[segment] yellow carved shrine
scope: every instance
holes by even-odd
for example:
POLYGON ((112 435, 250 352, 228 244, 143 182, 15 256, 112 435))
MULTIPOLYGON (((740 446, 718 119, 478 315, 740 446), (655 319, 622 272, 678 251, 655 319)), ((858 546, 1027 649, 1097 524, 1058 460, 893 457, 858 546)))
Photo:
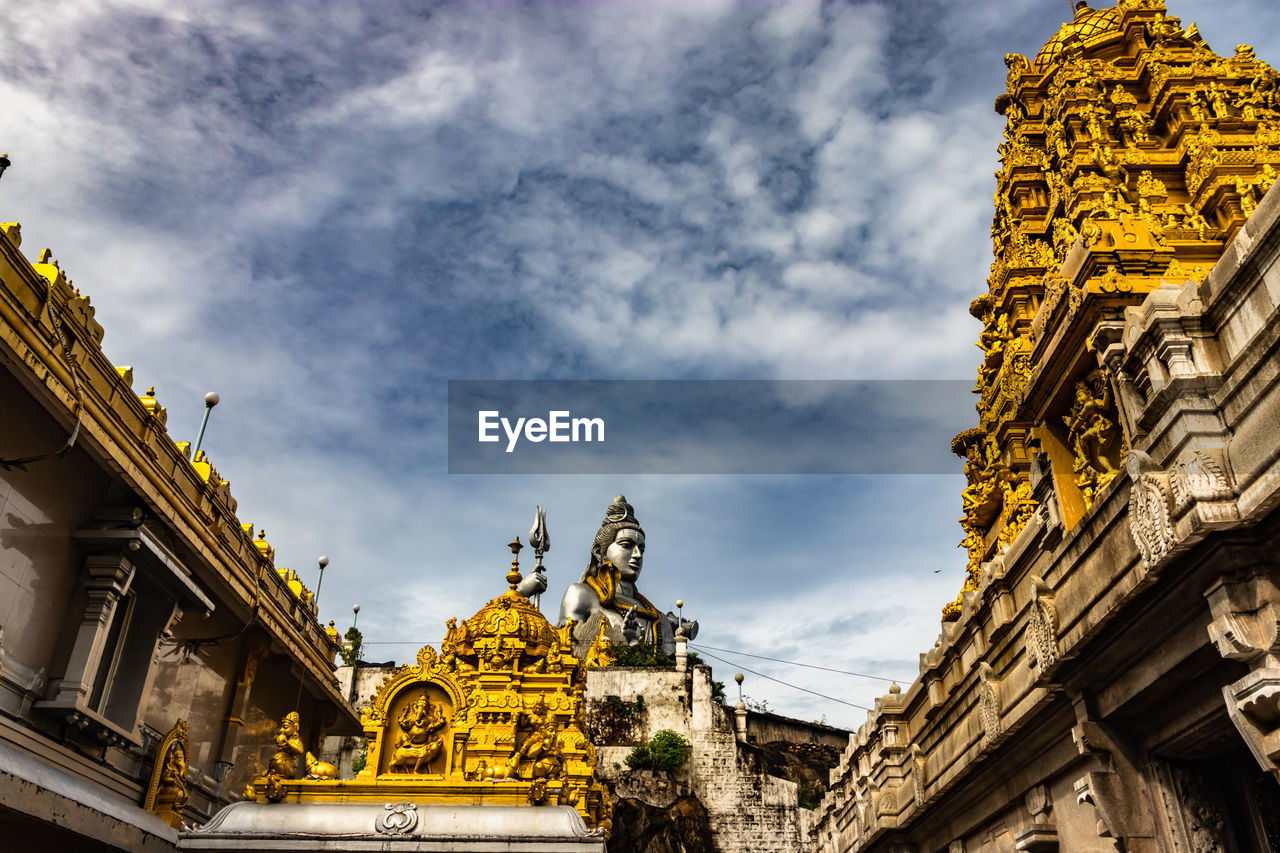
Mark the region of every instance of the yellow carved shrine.
MULTIPOLYGON (((982 565, 1012 541, 1038 508, 1029 477, 1033 462, 1043 460, 1050 468, 1065 527, 1071 529, 1122 468, 1131 440, 1115 399, 1129 381, 1104 362, 1095 332, 1165 282, 1201 281, 1275 180, 1280 163, 1280 90, 1276 70, 1256 59, 1252 47, 1240 45, 1226 58, 1212 51, 1196 29, 1167 14, 1162 0, 1122 0, 1114 7, 1093 10, 1085 2, 1034 58, 1006 55, 1008 91, 996 100, 995 109, 1007 119, 1000 156, 992 234, 995 257, 986 293, 974 300, 970 312, 984 324, 977 345, 984 352, 977 378, 979 425, 956 436, 952 449, 966 460, 961 522, 968 559, 965 591, 979 588, 982 565)), ((958 617, 963 596, 944 609, 944 619, 958 617)))
POLYGON ((190 748, 188 723, 180 718, 161 742, 157 750, 148 788, 144 800, 143 807, 160 817, 176 829, 183 827, 181 813, 189 799, 187 777, 190 748))
MULTIPOLYGON (((414 802, 498 805, 573 805, 589 827, 607 832, 611 824, 608 793, 596 777, 597 752, 585 733, 583 694, 587 662, 572 655, 572 626, 556 630, 529 600, 515 591, 522 577, 515 559, 506 578, 510 588, 466 621, 449 620, 439 655, 429 645, 420 650, 415 663, 401 666, 386 677, 361 717, 368 748, 366 765, 352 780, 335 780, 333 767, 306 755, 306 777, 298 778, 304 747, 299 740, 296 713, 287 716, 276 739, 281 748, 271 760, 269 772, 246 790, 245 797, 270 802, 414 802)), ((522 548, 518 539, 510 545, 514 555, 522 548)))

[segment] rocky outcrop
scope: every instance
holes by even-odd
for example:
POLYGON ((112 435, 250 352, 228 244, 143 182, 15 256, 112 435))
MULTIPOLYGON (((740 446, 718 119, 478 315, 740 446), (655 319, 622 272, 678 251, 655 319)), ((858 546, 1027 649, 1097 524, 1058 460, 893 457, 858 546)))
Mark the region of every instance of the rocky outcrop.
POLYGON ((666 808, 650 805, 639 799, 621 798, 613 805, 614 830, 607 844, 608 853, 715 853, 707 811, 697 799, 688 796, 678 798, 666 808))
POLYGON ((776 741, 757 745, 742 745, 742 749, 754 752, 757 757, 757 765, 767 774, 793 782, 797 785, 799 803, 802 807, 813 808, 827 792, 830 770, 839 763, 840 749, 827 744, 776 741))

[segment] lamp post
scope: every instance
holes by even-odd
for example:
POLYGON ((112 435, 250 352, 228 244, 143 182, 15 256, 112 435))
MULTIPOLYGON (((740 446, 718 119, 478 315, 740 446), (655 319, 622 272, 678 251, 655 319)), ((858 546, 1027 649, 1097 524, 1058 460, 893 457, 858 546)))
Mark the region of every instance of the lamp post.
POLYGON ((734 715, 735 733, 737 738, 745 742, 747 738, 747 711, 743 700, 742 689, 742 684, 744 680, 744 675, 740 672, 734 674, 734 680, 737 682, 739 690, 739 700, 736 704, 734 710, 734 715))
POLYGON ((205 433, 211 410, 220 402, 220 396, 215 392, 210 392, 205 395, 204 400, 206 406, 202 421, 192 455, 192 461, 194 462, 200 450, 203 438, 205 433))
POLYGON ((361 608, 359 604, 355 604, 352 608, 354 616, 353 617, 353 627, 355 627, 358 621, 358 615, 361 608))
POLYGON ((329 563, 329 558, 325 556, 318 557, 319 575, 315 592, 313 595, 313 601, 315 604, 318 612, 318 597, 323 581, 324 571, 329 563))

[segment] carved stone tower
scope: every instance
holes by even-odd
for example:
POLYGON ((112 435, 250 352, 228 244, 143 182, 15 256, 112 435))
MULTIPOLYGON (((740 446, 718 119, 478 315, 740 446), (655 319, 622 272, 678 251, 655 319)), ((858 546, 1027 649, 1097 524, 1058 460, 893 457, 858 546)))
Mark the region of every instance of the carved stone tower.
MULTIPOLYGON (((1008 89, 994 104, 1006 119, 991 232, 995 256, 986 291, 969 308, 984 325, 977 344, 984 352, 977 379, 979 425, 956 436, 952 450, 966 458, 962 525, 968 560, 965 592, 979 589, 983 564, 1005 549, 1037 511, 1071 530, 1123 466, 1140 426, 1125 418, 1124 396, 1144 393, 1107 353, 1109 329, 1120 329, 1126 308, 1138 305, 1163 283, 1201 282, 1276 178, 1280 157, 1280 96, 1277 73, 1242 44, 1227 58, 1212 51, 1195 28, 1167 15, 1162 0, 1121 0, 1116 7, 1096 10, 1084 4, 1033 59, 1008 54, 1008 89)), ((944 609, 944 619, 958 618, 964 594, 944 609)))

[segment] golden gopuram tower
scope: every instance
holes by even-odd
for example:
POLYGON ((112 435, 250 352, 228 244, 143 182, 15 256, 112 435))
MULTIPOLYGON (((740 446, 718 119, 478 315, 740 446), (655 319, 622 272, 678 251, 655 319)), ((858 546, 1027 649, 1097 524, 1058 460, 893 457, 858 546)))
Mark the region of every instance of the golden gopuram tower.
MULTIPOLYGON (((966 459, 961 523, 968 560, 964 591, 979 589, 982 564, 1011 543, 1041 504, 1031 472, 1037 463, 1051 472, 1066 530, 1074 526, 1123 466, 1132 429, 1121 421, 1115 395, 1145 392, 1105 357, 1107 329, 1120 329, 1125 310, 1165 283, 1201 282, 1274 181, 1280 164, 1280 94, 1276 72, 1243 44, 1226 57, 1212 51, 1194 27, 1168 15, 1162 0, 1122 0, 1114 7, 1093 10, 1085 2, 1034 58, 1007 54, 1008 90, 994 104, 1006 119, 991 232, 995 256, 986 290, 969 308, 984 325, 977 344, 984 354, 977 378, 979 423, 956 437, 952 449, 966 459)), ((944 609, 945 620, 958 618, 964 594, 944 609)))
MULTIPOLYGON (((403 665, 387 675, 361 719, 368 748, 366 763, 353 780, 336 779, 336 767, 316 761, 297 737, 296 713, 283 720, 269 769, 244 792, 247 802, 233 805, 193 837, 216 836, 268 821, 284 836, 283 826, 303 835, 349 821, 352 830, 375 836, 422 834, 430 807, 449 806, 443 813, 471 815, 457 831, 465 834, 529 836, 558 831, 554 813, 528 806, 569 806, 578 813, 580 833, 602 839, 612 826, 609 793, 596 778, 597 754, 585 732, 583 695, 587 666, 608 663, 609 642, 601 636, 585 660, 572 655, 572 627, 556 630, 516 588, 522 577, 515 559, 506 578, 510 588, 465 622, 449 619, 439 655, 428 645, 419 652, 415 663, 403 665), (375 820, 354 809, 375 805, 375 820)), ((521 547, 518 539, 510 544, 514 555, 521 547)))

